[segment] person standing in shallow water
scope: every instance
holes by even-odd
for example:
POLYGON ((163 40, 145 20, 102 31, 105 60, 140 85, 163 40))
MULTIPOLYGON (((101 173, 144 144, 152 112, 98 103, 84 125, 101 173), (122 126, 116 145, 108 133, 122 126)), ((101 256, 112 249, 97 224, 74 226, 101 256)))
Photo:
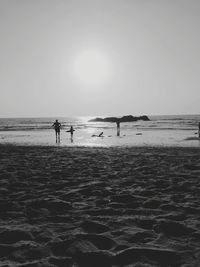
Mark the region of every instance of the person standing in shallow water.
POLYGON ((200 121, 199 123, 198 127, 199 125, 198 134, 199 139, 200 137, 200 121))
POLYGON ((56 136, 56 143, 59 142, 60 142, 60 133, 61 123, 57 122, 59 121, 57 119, 53 124, 52 126, 54 127, 56 136))
POLYGON ((117 136, 120 136, 120 120, 118 120, 116 121, 117 127, 117 136))
POLYGON ((72 126, 69 128, 71 129, 65 132, 70 132, 71 136, 71 141, 73 141, 73 133, 75 130, 74 131, 73 126, 72 126))

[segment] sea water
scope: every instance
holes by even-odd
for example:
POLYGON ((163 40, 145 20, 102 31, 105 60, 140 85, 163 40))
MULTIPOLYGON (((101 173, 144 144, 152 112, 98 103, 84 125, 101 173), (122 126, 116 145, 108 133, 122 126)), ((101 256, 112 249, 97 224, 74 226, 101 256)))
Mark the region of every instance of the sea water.
POLYGON ((67 117, 47 118, 0 118, 0 144, 18 144, 25 145, 68 146, 101 146, 105 147, 114 146, 186 146, 200 147, 200 141, 198 137, 198 124, 200 121, 200 115, 174 115, 168 116, 148 116, 151 121, 141 121, 125 123, 120 123, 120 136, 117 135, 116 123, 94 122, 88 122, 93 117, 77 117, 71 118, 67 117), (60 143, 56 143, 55 134, 52 124, 57 118, 62 126, 60 143), (66 132, 72 124, 75 130, 73 139, 70 138, 70 133, 66 132), (99 135, 103 131, 103 137, 95 137, 94 135, 99 135))

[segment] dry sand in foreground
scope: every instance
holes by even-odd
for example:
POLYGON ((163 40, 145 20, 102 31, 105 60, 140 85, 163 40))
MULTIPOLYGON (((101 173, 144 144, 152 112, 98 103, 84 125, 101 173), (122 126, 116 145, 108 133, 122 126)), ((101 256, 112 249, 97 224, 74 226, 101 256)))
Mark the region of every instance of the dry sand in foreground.
POLYGON ((71 148, 29 147, 0 145, 0 266, 25 266, 29 267, 50 266, 71 266, 100 267, 123 266, 151 267, 162 266, 178 266, 187 267, 200 266, 200 162, 199 157, 200 149, 188 148, 71 148))

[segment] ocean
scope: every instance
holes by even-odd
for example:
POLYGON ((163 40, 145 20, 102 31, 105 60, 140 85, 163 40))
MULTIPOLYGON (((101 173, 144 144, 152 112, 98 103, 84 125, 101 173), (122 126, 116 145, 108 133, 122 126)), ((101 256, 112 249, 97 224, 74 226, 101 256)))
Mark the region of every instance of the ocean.
POLYGON ((120 130, 120 137, 117 136, 116 125, 115 123, 95 122, 89 122, 90 119, 95 117, 78 117, 36 118, 0 118, 0 144, 36 145, 55 146, 100 146, 104 147, 115 146, 185 146, 200 147, 200 141, 198 137, 198 125, 200 121, 200 115, 166 115, 162 116, 148 116, 151 121, 141 121, 125 123, 121 123, 120 130), (61 131, 61 138, 60 143, 55 143, 55 134, 52 125, 56 118, 58 119, 62 126, 61 131), (70 134, 67 131, 72 124, 75 130, 73 140, 70 138, 70 134), (103 137, 92 137, 93 135, 97 135, 103 131, 103 137))

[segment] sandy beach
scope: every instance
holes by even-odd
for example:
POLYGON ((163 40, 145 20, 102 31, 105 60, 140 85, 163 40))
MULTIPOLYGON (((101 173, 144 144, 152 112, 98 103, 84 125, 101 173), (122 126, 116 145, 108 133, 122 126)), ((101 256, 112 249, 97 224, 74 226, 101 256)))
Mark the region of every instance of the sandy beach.
POLYGON ((186 267, 200 266, 200 173, 199 148, 151 147, 119 148, 51 147, 0 145, 0 266, 25 266, 29 267, 50 266, 110 267, 119 266, 155 267, 159 266, 186 267))

